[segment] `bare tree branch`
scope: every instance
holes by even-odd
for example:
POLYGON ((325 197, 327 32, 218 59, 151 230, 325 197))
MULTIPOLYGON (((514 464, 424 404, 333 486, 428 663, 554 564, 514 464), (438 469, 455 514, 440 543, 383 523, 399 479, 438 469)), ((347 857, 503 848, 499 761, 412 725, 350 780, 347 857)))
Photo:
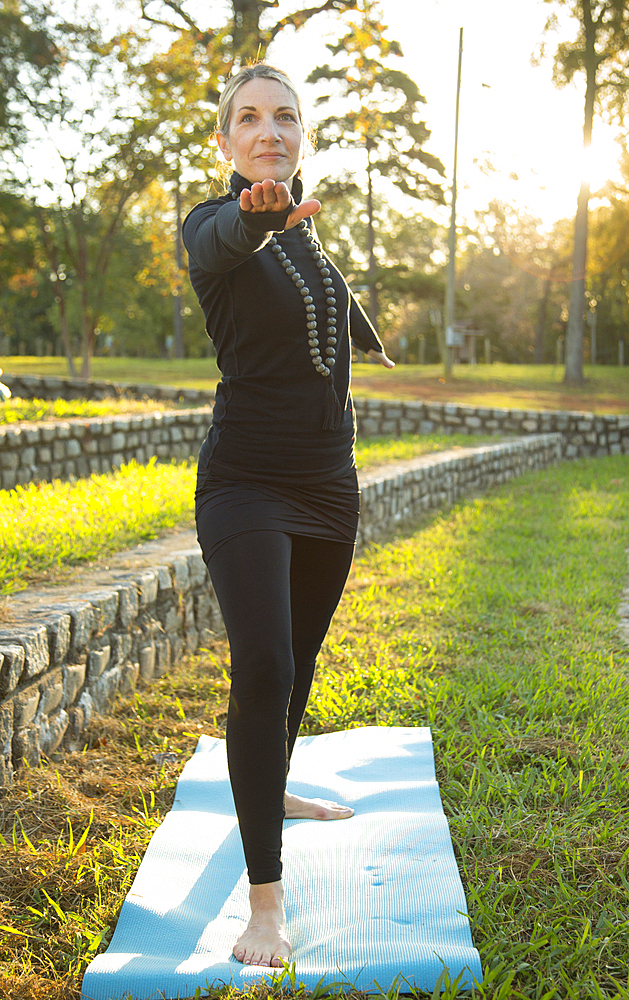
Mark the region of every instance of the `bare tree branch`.
POLYGON ((266 33, 269 43, 273 41, 278 34, 285 28, 291 26, 296 29, 300 28, 313 16, 326 11, 341 11, 355 9, 357 8, 357 0, 325 0, 324 3, 317 7, 303 9, 286 16, 279 21, 270 29, 266 33))

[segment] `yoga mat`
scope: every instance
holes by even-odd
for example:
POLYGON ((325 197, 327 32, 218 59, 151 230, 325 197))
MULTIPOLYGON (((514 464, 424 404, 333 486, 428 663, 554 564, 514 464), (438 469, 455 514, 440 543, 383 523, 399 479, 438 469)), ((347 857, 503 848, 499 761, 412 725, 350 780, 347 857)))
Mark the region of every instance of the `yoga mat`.
MULTIPOLYGON (((432 991, 443 970, 469 987, 481 978, 480 958, 472 943, 464 896, 435 776, 430 729, 368 727, 298 739, 291 765, 288 789, 303 796, 330 798, 356 808, 355 817, 345 821, 286 820, 283 851, 285 899, 296 981, 311 989, 320 982, 370 992, 389 989, 395 982, 432 991)), ((240 965, 230 951, 248 919, 248 882, 228 777, 224 741, 202 736, 178 783, 173 807, 153 836, 122 909, 109 949, 90 963, 83 980, 82 1000, 153 1000, 192 996, 197 988, 231 983, 245 988, 255 980, 276 978, 279 971, 240 965)))

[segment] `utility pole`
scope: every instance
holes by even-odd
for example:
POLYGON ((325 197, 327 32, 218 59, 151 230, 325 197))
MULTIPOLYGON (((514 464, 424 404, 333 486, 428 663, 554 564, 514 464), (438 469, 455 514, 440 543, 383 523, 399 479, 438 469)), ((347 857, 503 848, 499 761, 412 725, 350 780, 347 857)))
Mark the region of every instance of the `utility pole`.
POLYGON ((459 36, 459 48, 456 99, 454 155, 451 201, 451 215, 448 245, 448 261, 446 273, 445 311, 444 324, 445 328, 444 347, 444 373, 446 380, 451 379, 453 353, 455 306, 455 266, 456 244, 456 211, 457 177, 458 135, 461 78, 463 43, 463 29, 461 26, 459 36))

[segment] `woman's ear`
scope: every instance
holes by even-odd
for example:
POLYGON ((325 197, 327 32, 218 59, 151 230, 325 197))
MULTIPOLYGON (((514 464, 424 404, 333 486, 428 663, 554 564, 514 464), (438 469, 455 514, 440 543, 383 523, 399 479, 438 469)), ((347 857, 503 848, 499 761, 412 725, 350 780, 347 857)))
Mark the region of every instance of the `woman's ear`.
POLYGON ((232 155, 228 140, 226 136, 222 132, 218 131, 216 133, 216 139, 220 150, 224 158, 228 161, 232 160, 232 155))

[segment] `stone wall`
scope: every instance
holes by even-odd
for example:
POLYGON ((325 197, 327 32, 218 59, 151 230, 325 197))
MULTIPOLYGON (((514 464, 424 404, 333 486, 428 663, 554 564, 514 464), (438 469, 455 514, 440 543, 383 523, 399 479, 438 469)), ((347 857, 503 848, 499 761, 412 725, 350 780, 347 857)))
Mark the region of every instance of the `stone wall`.
MULTIPOLYGON (((131 691, 138 682, 149 683, 180 661, 182 655, 206 648, 222 627, 219 607, 198 549, 179 552, 171 558, 133 573, 111 574, 100 590, 82 593, 79 584, 72 598, 19 614, 19 594, 9 607, 14 613, 10 626, 0 627, 0 785, 9 783, 16 768, 24 761, 36 766, 42 753, 48 755, 64 747, 80 746, 81 735, 94 713, 104 713, 118 692, 131 691)), ((422 457, 399 466, 382 468, 360 476, 362 495, 359 545, 382 537, 421 512, 441 507, 467 493, 478 492, 534 468, 543 468, 560 460, 561 442, 559 435, 539 435, 517 440, 422 457)))
POLYGON ((109 398, 149 400, 184 403, 188 405, 212 405, 215 393, 193 389, 149 384, 118 383, 104 380, 23 375, 10 374, 2 372, 2 381, 11 391, 13 397, 25 399, 35 399, 54 400, 58 399, 73 400, 79 399, 100 400, 109 398))
POLYGON ((597 415, 585 412, 555 411, 530 411, 510 409, 477 407, 446 403, 413 402, 354 399, 359 431, 364 436, 441 433, 512 435, 561 433, 563 458, 572 458, 613 454, 629 454, 629 415, 597 415))
POLYGON ((426 455, 395 466, 385 466, 368 473, 360 473, 361 513, 357 542, 358 546, 377 540, 402 524, 412 522, 420 513, 452 504, 462 496, 472 493, 480 493, 492 486, 501 484, 527 471, 549 467, 561 460, 562 444, 560 434, 545 434, 516 439, 511 441, 426 455))
POLYGON ((133 459, 143 464, 154 458, 165 461, 196 458, 210 423, 212 410, 208 407, 110 418, 73 419, 65 421, 30 423, 0 427, 0 488, 9 489, 35 481, 48 481, 108 472, 133 459))
MULTIPOLYGON (((142 464, 153 457, 162 460, 196 458, 211 421, 211 406, 192 409, 108 418, 74 419, 61 421, 0 426, 0 488, 9 489, 31 482, 85 476, 93 472, 108 472, 133 458, 142 464)), ((395 436, 401 434, 454 433, 505 436, 551 433, 561 434, 562 457, 571 458, 612 454, 629 454, 629 415, 597 415, 579 412, 527 411, 471 407, 459 405, 412 402, 394 402, 356 399, 355 404, 358 432, 362 436, 395 436)))

